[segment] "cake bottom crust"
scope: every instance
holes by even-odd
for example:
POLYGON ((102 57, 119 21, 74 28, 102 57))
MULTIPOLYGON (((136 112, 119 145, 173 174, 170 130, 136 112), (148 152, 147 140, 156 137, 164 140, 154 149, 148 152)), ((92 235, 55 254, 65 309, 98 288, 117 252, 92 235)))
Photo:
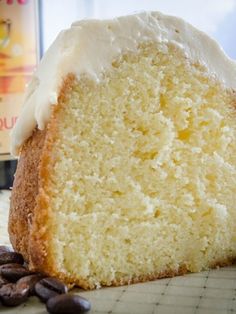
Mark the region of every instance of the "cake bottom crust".
MULTIPOLYGON (((177 276, 181 276, 186 274, 195 273, 188 270, 188 269, 184 263, 178 269, 172 270, 171 269, 161 272, 159 272, 130 277, 125 277, 121 279, 114 280, 110 282, 103 282, 97 285, 93 285, 89 283, 87 279, 81 279, 70 277, 65 276, 65 274, 61 273, 55 273, 56 277, 60 278, 60 279, 68 284, 69 288, 78 287, 82 288, 85 290, 91 290, 107 286, 115 286, 113 287, 120 286, 134 284, 157 280, 159 279, 170 278, 177 276)), ((236 264, 236 256, 224 260, 212 262, 209 268, 202 269, 202 271, 210 269, 213 269, 221 267, 225 267, 230 266, 236 264)))

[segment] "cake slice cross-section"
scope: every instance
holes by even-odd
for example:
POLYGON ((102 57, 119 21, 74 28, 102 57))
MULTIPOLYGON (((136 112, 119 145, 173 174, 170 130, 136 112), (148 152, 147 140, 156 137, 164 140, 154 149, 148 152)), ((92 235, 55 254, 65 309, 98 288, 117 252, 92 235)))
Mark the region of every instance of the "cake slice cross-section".
POLYGON ((28 261, 30 269, 43 272, 61 279, 72 286, 77 285, 87 289, 138 282, 203 270, 233 263, 236 257, 236 63, 228 58, 216 42, 181 19, 156 12, 144 12, 111 20, 88 20, 74 23, 71 28, 60 33, 43 58, 28 88, 23 108, 12 135, 12 150, 19 158, 12 194, 9 222, 9 232, 12 245, 28 261))

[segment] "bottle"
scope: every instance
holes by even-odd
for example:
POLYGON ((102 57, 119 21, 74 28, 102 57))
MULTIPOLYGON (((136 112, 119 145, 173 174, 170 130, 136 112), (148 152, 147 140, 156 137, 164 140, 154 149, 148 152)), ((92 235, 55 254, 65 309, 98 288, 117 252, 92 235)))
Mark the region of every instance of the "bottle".
POLYGON ((40 1, 36 0, 0 0, 0 189, 7 189, 12 186, 14 174, 16 169, 17 161, 10 153, 10 133, 16 122, 18 116, 20 112, 24 97, 25 89, 39 60, 40 55, 39 34, 39 17, 40 1))

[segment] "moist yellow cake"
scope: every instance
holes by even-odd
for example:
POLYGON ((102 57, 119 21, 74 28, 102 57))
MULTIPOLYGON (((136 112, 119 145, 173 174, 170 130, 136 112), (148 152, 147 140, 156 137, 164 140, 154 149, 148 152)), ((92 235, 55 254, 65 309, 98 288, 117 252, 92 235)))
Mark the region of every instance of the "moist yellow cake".
POLYGON ((9 226, 10 239, 14 248, 23 254, 31 269, 44 272, 87 289, 97 288, 101 286, 118 285, 192 272, 232 263, 236 256, 236 63, 228 58, 215 41, 182 20, 155 12, 143 13, 104 21, 90 20, 73 23, 71 28, 61 33, 45 55, 28 88, 24 106, 12 135, 12 152, 20 156, 12 193, 9 226))

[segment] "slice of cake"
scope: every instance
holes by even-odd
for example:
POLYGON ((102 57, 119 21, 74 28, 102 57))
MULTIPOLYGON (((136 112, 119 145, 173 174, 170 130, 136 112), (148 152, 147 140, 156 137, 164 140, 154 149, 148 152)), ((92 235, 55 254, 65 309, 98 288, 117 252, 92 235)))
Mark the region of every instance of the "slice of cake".
POLYGON ((138 14, 106 21, 92 20, 77 22, 68 30, 62 32, 45 55, 29 86, 24 106, 13 133, 13 154, 20 154, 11 200, 9 231, 13 247, 23 255, 32 270, 41 271, 57 277, 72 285, 76 284, 86 289, 91 289, 105 285, 118 285, 192 272, 232 263, 236 256, 236 63, 228 58, 214 40, 180 19, 153 12, 138 14))

